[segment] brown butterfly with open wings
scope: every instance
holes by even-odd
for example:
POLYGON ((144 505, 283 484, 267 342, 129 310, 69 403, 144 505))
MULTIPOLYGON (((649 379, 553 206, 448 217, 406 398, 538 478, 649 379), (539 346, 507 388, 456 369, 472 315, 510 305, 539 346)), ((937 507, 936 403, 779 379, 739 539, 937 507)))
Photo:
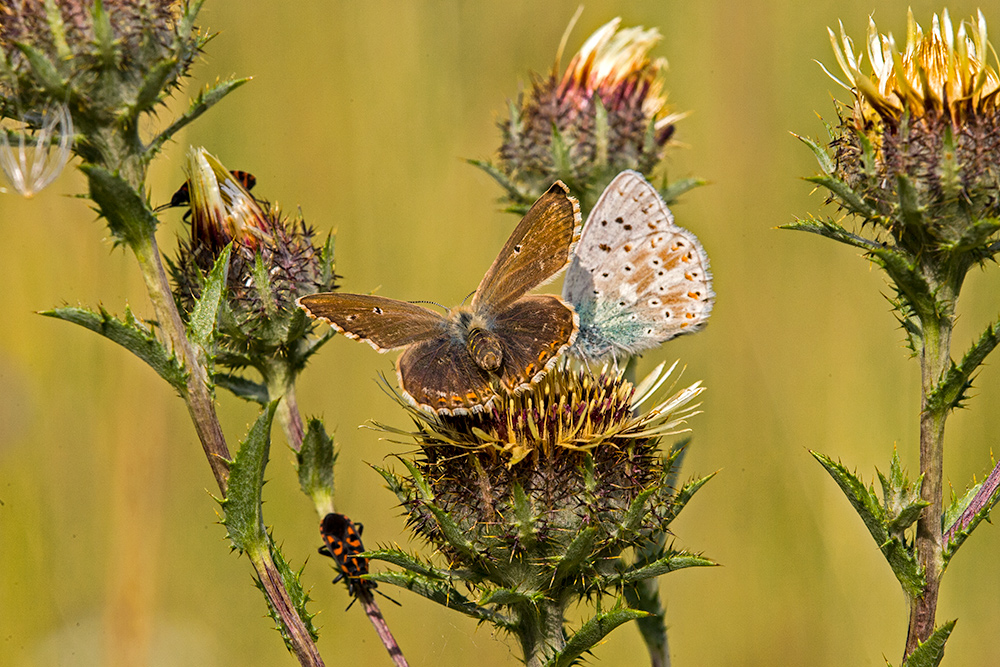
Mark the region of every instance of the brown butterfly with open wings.
POLYGON ((539 380, 576 338, 580 324, 575 310, 558 296, 526 294, 552 278, 568 264, 574 233, 580 221, 579 205, 562 182, 557 181, 535 202, 512 233, 480 283, 468 307, 458 307, 443 315, 422 306, 381 296, 339 293, 320 293, 300 297, 297 302, 311 317, 324 320, 347 337, 367 342, 379 352, 405 347, 395 366, 403 392, 415 405, 444 415, 462 414, 483 409, 497 395, 496 384, 508 393, 518 393, 539 380))

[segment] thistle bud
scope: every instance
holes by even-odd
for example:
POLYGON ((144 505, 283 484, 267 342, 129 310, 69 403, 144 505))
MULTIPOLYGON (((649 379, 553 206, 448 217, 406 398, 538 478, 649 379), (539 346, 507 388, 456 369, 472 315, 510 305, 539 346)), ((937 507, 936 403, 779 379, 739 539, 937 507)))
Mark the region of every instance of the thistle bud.
MULTIPOLYGON (((651 58, 649 53, 662 37, 656 29, 632 28, 620 29, 621 18, 616 18, 595 31, 573 57, 565 71, 560 73, 558 61, 548 78, 536 77, 529 92, 510 105, 510 118, 500 123, 503 138, 498 164, 492 169, 519 193, 511 198, 516 203, 532 202, 555 180, 561 179, 584 201, 587 192, 599 194, 614 175, 628 168, 648 175, 660 161, 680 115, 668 113, 661 75, 668 65, 664 58, 651 58)), ((593 202, 581 201, 585 211, 593 202)))
POLYGON ((233 367, 251 366, 261 369, 268 367, 276 357, 289 358, 297 345, 311 329, 311 323, 295 305, 295 299, 304 294, 335 289, 332 236, 323 248, 313 245, 314 231, 300 218, 290 219, 277 206, 255 198, 222 163, 202 148, 191 148, 187 165, 191 220, 190 239, 181 242, 175 259, 170 265, 177 300, 183 313, 190 313, 201 293, 205 278, 227 245, 232 244, 224 305, 219 316, 220 348, 217 361, 233 367))

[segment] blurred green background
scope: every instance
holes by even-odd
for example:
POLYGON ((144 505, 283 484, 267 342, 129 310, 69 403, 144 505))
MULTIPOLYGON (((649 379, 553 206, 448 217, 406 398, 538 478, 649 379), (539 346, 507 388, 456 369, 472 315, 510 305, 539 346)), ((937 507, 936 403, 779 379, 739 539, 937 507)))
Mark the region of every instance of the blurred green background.
MULTIPOLYGON (((668 58, 667 86, 673 108, 694 112, 680 123, 665 168, 671 179, 699 175, 712 183, 686 195, 674 210, 678 222, 699 235, 711 259, 718 299, 709 327, 643 358, 639 373, 664 360, 682 359, 685 382, 704 380, 703 413, 691 420, 694 440, 684 467, 688 476, 720 471, 673 526, 678 545, 716 559, 724 567, 679 572, 662 578, 674 665, 882 665, 900 660, 908 611, 894 577, 847 501, 807 450, 823 451, 871 479, 896 447, 915 478, 919 364, 909 358, 887 303, 884 277, 850 248, 773 227, 820 208, 823 199, 799 178, 816 172, 814 158, 788 131, 824 138, 819 118, 834 118, 832 95, 845 96, 813 60, 835 63, 825 30, 840 19, 859 44, 874 4, 848 0, 804 3, 708 1, 699 3, 589 2, 569 42, 570 53, 599 25, 620 14, 626 25, 657 26, 665 37, 653 54, 668 58)), ((69 171, 33 201, 0 194, 2 321, 0 333, 0 665, 295 665, 272 628, 247 562, 230 552, 211 492, 216 489, 182 403, 147 367, 103 338, 34 313, 64 303, 151 312, 132 257, 113 247, 85 201, 71 198, 85 189, 80 173, 69 171)), ((500 139, 495 122, 532 72, 547 72, 576 2, 227 2, 208 0, 200 23, 219 32, 178 105, 207 81, 232 74, 255 78, 182 135, 152 170, 153 201, 164 202, 181 182, 186 145, 204 145, 231 168, 253 171, 261 195, 302 212, 320 230, 337 229, 337 263, 345 289, 456 305, 473 289, 517 219, 497 211, 498 186, 463 159, 492 157, 500 139)), ((339 441, 338 509, 366 525, 365 541, 426 549, 408 540, 396 501, 368 465, 407 450, 357 426, 371 419, 404 427, 404 414, 373 382, 393 359, 340 337, 320 353, 299 385, 303 411, 323 416, 339 441)), ((344 613, 349 597, 327 560, 318 556, 317 516, 297 487, 291 454, 277 434, 265 492, 265 518, 312 593, 326 664, 390 664, 360 608, 344 613)), ((991 665, 1000 622, 999 531, 985 524, 963 548, 944 579, 938 620, 961 619, 947 649, 947 665, 991 665)), ((384 611, 412 665, 517 665, 518 648, 469 619, 397 590, 402 608, 384 603, 384 611)), ((988 471, 1000 417, 1000 374, 989 365, 979 377, 972 406, 950 420, 945 473, 958 491, 988 471)), ((973 272, 962 299, 954 353, 958 356, 998 310, 999 271, 973 272)), ((637 629, 626 625, 595 650, 591 662, 605 666, 645 663, 637 629)), ((221 419, 234 447, 256 415, 252 406, 221 394, 221 419)), ((904 38, 907 2, 878 3, 878 27, 904 38)), ((179 212, 166 213, 159 238, 167 254, 182 228, 179 212)), ((917 1, 912 9, 925 28, 941 5, 917 1)), ((975 3, 951 4, 955 20, 974 14, 975 3)), ((1000 35, 1000 10, 984 8, 1000 35)))

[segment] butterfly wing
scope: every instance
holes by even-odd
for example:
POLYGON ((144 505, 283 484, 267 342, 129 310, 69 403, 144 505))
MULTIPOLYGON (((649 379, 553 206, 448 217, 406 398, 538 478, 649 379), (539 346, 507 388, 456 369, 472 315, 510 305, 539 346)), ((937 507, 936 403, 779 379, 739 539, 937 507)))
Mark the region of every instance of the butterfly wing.
POLYGON ((300 297, 296 303, 312 317, 326 321, 339 332, 350 338, 364 341, 380 352, 402 347, 446 335, 452 325, 445 317, 429 309, 406 302, 379 296, 342 293, 318 293, 300 297))
POLYGON ((573 343, 578 331, 578 319, 575 311, 559 297, 552 295, 529 295, 521 298, 493 319, 491 330, 503 343, 503 361, 499 372, 501 383, 508 392, 516 392, 524 389, 540 379, 556 361, 559 355, 573 343))
POLYGON ((401 386, 406 396, 419 407, 443 414, 463 414, 481 409, 494 397, 490 373, 477 366, 456 326, 453 331, 412 345, 397 360, 397 371, 401 386))
POLYGON ((567 264, 575 227, 581 220, 577 201, 569 196, 569 190, 561 181, 557 181, 532 206, 512 233, 479 285, 471 303, 473 312, 488 316, 502 311, 529 291, 550 279, 567 264))
POLYGON ((625 171, 618 175, 605 190, 588 218, 567 273, 563 295, 579 311, 581 332, 571 353, 588 358, 631 355, 653 347, 678 335, 694 332, 703 327, 711 311, 714 298, 707 256, 694 234, 674 224, 672 215, 655 188, 636 171, 625 171))

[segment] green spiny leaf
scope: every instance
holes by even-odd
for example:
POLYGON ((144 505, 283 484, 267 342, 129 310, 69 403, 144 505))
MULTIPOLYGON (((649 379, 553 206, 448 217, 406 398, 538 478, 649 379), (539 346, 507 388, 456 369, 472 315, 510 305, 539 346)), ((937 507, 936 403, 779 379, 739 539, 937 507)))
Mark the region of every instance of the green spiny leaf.
POLYGON ((889 522, 882 504, 878 502, 873 489, 865 486, 861 480, 842 465, 815 451, 810 452, 820 462, 841 488, 865 524, 906 593, 912 596, 921 595, 925 582, 923 573, 912 550, 897 537, 890 534, 889 522))
POLYGON ((193 309, 188 322, 189 335, 193 343, 204 351, 206 356, 210 356, 214 341, 217 334, 217 323, 220 304, 225 293, 232 245, 231 243, 224 248, 215 262, 204 283, 201 295, 193 309))
POLYGON ((836 171, 834 163, 828 154, 825 148, 820 146, 811 139, 793 133, 791 134, 805 144, 813 153, 819 163, 821 171, 826 175, 832 175, 836 171))
POLYGON ((941 412, 959 407, 965 398, 967 390, 971 387, 972 376, 986 358, 1000 342, 1000 320, 990 324, 979 338, 970 348, 957 365, 953 362, 943 378, 932 389, 927 400, 927 409, 936 412, 941 412))
POLYGON ((178 359, 135 317, 130 308, 126 307, 124 319, 121 320, 108 313, 102 306, 99 313, 83 308, 64 307, 42 312, 42 315, 59 319, 77 324, 97 333, 120 345, 134 354, 146 363, 176 390, 183 395, 186 391, 186 373, 178 359))
POLYGON ((278 312, 278 306, 275 300, 271 285, 269 273, 264 261, 262 253, 258 252, 255 256, 254 266, 252 270, 253 284, 266 313, 269 319, 273 321, 277 318, 278 312))
POLYGON ((658 189, 661 197, 668 206, 674 204, 682 195, 695 188, 707 185, 707 181, 699 178, 686 178, 669 183, 658 189))
POLYGON ((482 621, 487 621, 503 629, 514 631, 517 627, 510 619, 499 613, 479 606, 460 593, 457 589, 443 582, 411 573, 387 572, 379 572, 369 574, 369 579, 381 583, 388 583, 411 591, 441 605, 482 621))
POLYGON ((267 387, 262 383, 255 382, 239 375, 221 372, 212 373, 212 380, 214 384, 229 391, 239 398, 262 405, 265 405, 270 401, 267 387))
POLYGON ((408 487, 403 484, 401 478, 387 469, 384 469, 373 465, 372 467, 381 475, 386 482, 388 487, 397 497, 400 503, 404 504, 410 501, 411 497, 408 487))
POLYGON ((595 154, 593 160, 593 165, 599 169, 607 168, 608 162, 609 135, 610 130, 607 110, 604 105, 600 95, 593 95, 594 114, 594 120, 595 154))
POLYGON ((568 179, 572 172, 572 166, 569 147, 562 134, 557 127, 553 123, 550 150, 552 160, 553 168, 556 174, 564 180, 568 179))
POLYGON ((658 581, 653 577, 624 586, 622 591, 626 601, 631 608, 645 612, 648 616, 637 620, 637 626, 651 656, 663 656, 668 649, 668 644, 665 621, 665 610, 660 599, 658 581))
POLYGON ((981 522, 989 519, 990 512, 1000 499, 1000 485, 996 485, 997 468, 993 469, 985 482, 973 485, 961 499, 954 499, 942 517, 945 546, 943 552, 943 562, 945 569, 964 542, 981 522))
POLYGON ((896 286, 900 299, 905 299, 908 307, 913 309, 919 319, 935 317, 938 309, 938 304, 934 294, 934 290, 920 272, 914 260, 905 251, 881 246, 870 251, 869 255, 884 269, 896 286))
POLYGON ((137 93, 136 98, 133 103, 133 108, 136 113, 152 110, 161 99, 165 88, 172 79, 177 76, 177 71, 179 64, 176 58, 168 58, 159 62, 144 76, 142 84, 137 93))
POLYGON ((424 478, 418 467, 408 460, 400 458, 400 460, 410 473, 414 487, 421 493, 421 499, 427 502, 432 502, 435 497, 433 491, 424 478))
POLYGON ((494 588, 482 598, 478 601, 481 606, 490 605, 502 605, 506 606, 521 605, 535 605, 541 602, 544 597, 542 592, 535 592, 530 594, 517 589, 507 588, 494 588))
POLYGON ((669 516, 670 520, 674 519, 686 505, 697 491, 701 489, 704 485, 716 475, 716 473, 712 473, 708 475, 685 483, 675 496, 671 507, 669 516))
POLYGON ((876 211, 865 202, 863 198, 840 179, 830 176, 815 176, 804 179, 828 189, 840 204, 849 211, 866 219, 876 218, 876 211))
POLYGON ((91 17, 94 33, 94 39, 102 66, 108 70, 117 68, 120 58, 120 53, 115 44, 115 38, 109 14, 104 10, 102 0, 97 0, 94 4, 91 11, 91 17))
POLYGON ((269 453, 271 425, 278 401, 272 401, 262 412, 243 442, 231 466, 227 495, 222 504, 225 515, 223 522, 234 547, 242 552, 261 551, 266 547, 268 541, 261 510, 264 475, 269 453))
POLYGON ((221 100, 232 91, 251 80, 249 77, 240 79, 230 79, 218 82, 202 91, 192 103, 188 110, 161 133, 150 143, 149 154, 154 155, 162 146, 168 140, 181 129, 197 118, 221 100))
POLYGON ((298 476, 301 490, 312 499, 320 514, 325 515, 334 509, 334 472, 337 456, 332 438, 327 435, 323 422, 315 417, 308 421, 307 431, 303 439, 301 450, 297 452, 298 476))
POLYGON ((879 247, 879 244, 863 237, 849 232, 831 219, 811 219, 807 220, 799 219, 794 222, 778 227, 782 229, 810 232, 830 239, 868 251, 872 251, 879 247))
POLYGON ((66 38, 66 29, 59 6, 55 0, 44 0, 44 4, 46 13, 46 23, 58 57, 61 61, 68 61, 73 55, 66 38))
POLYGON ((478 576, 465 571, 449 570, 442 570, 422 561, 418 557, 396 549, 378 549, 365 552, 367 559, 387 562, 401 567, 408 572, 432 579, 447 581, 458 579, 463 581, 478 580, 478 576))
POLYGON ((631 504, 624 517, 620 529, 620 536, 628 536, 634 534, 642 524, 642 522, 647 513, 646 508, 647 500, 660 489, 654 486, 638 494, 631 504))
POLYGON ((638 568, 629 569, 612 579, 612 583, 628 584, 659 576, 682 569, 693 567, 713 567, 719 564, 706 558, 686 552, 672 553, 649 564, 638 568))
POLYGON ((16 42, 15 46, 22 52, 31 68, 36 81, 52 98, 59 100, 67 100, 70 96, 69 83, 60 73, 55 66, 43 52, 26 43, 16 42))
POLYGON ((136 247, 154 234, 157 224, 157 220, 148 207, 144 199, 124 180, 101 167, 91 164, 84 164, 80 168, 88 178, 91 199, 97 203, 101 215, 107 219, 110 230, 117 239, 126 243, 131 247, 136 247))
POLYGON ((525 548, 530 550, 537 541, 536 527, 538 518, 533 510, 531 502, 520 483, 515 482, 512 491, 512 504, 517 522, 518 534, 518 540, 525 548))
POLYGON ((532 201, 530 195, 522 192, 517 184, 510 180, 506 175, 490 162, 478 160, 468 159, 468 163, 477 167, 485 172, 495 180, 507 193, 510 199, 515 202, 522 205, 529 205, 532 201))
POLYGON ((580 531, 566 549, 566 551, 556 564, 553 582, 558 582, 567 578, 572 579, 579 573, 580 566, 592 556, 597 538, 597 530, 591 526, 580 531))
POLYGON ((925 225, 923 208, 920 203, 920 197, 911 179, 903 173, 897 173, 897 188, 901 217, 904 224, 917 235, 923 237, 925 225))
POLYGON ((477 562, 482 558, 471 541, 467 539, 466 534, 454 521, 448 512, 429 501, 425 501, 424 505, 434 516, 437 524, 442 534, 449 544, 453 548, 464 558, 471 562, 477 562))
MULTIPOLYGON (((306 605, 310 600, 309 596, 303 588, 301 582, 301 569, 297 572, 291 569, 280 550, 269 535, 268 542, 273 563, 283 582, 293 608, 301 620, 314 641, 319 638, 319 634, 312 622, 314 615, 307 610, 306 605)), ((272 606, 270 598, 265 595, 268 604, 270 616, 283 636, 290 651, 295 651, 290 637, 286 637, 285 629, 278 613, 272 606)))
POLYGON ((920 643, 917 647, 903 663, 900 667, 938 667, 943 658, 945 645, 957 621, 952 620, 937 628, 926 641, 920 643))
POLYGON ((630 609, 618 608, 607 612, 597 614, 581 626, 568 640, 563 649, 545 663, 545 667, 569 667, 574 664, 579 657, 592 649, 617 627, 629 621, 647 617, 646 612, 630 609))

